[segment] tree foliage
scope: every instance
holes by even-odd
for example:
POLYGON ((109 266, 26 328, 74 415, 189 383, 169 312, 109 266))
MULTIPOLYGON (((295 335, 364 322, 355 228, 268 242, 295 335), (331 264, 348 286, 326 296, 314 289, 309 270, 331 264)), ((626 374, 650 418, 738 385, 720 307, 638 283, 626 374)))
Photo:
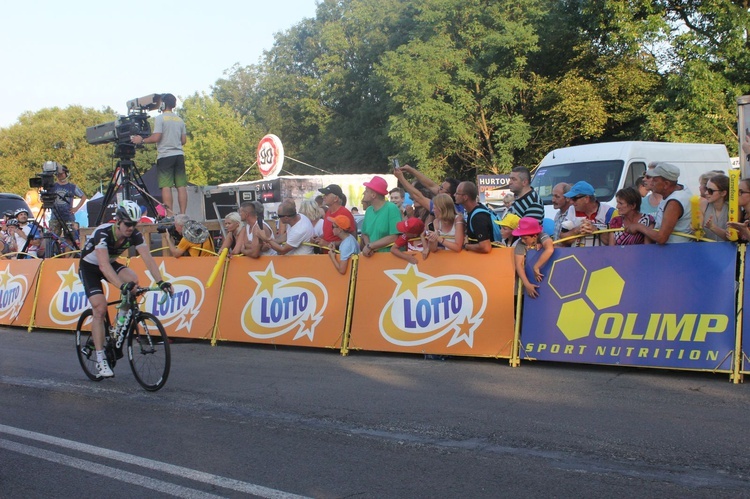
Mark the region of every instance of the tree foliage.
POLYGON ((28 112, 22 115, 17 123, 10 127, 0 129, 0 191, 24 194, 29 188, 28 179, 41 172, 43 163, 47 161, 56 161, 69 167, 71 171, 71 180, 78 185, 90 196, 99 188, 101 182, 108 182, 113 165, 111 156, 112 149, 110 145, 91 145, 87 143, 85 136, 86 127, 114 120, 117 116, 111 110, 97 111, 76 106, 71 106, 65 109, 49 108, 33 113, 28 112))

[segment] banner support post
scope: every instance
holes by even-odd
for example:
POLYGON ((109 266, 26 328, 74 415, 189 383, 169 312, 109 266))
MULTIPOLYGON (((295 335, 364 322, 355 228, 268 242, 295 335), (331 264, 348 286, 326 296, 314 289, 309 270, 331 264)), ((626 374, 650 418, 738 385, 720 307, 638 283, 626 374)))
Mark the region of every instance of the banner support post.
POLYGON ((740 263, 738 280, 739 284, 738 289, 736 305, 736 335, 735 346, 732 365, 732 372, 729 379, 735 384, 740 384, 743 380, 743 376, 741 373, 743 354, 742 348, 743 312, 745 267, 746 245, 742 244, 737 248, 739 249, 740 263))

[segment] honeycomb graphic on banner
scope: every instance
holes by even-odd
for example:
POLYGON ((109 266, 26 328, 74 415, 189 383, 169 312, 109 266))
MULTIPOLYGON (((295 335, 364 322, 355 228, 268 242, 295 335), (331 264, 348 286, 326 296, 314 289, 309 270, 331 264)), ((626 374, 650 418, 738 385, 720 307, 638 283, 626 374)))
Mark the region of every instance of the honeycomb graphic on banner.
POLYGON ((585 267, 575 256, 571 255, 556 261, 552 263, 548 282, 550 287, 561 300, 568 300, 563 303, 556 324, 565 337, 570 341, 581 339, 590 335, 595 318, 596 312, 619 304, 624 290, 625 281, 612 266, 591 272, 587 282, 588 271, 585 267))

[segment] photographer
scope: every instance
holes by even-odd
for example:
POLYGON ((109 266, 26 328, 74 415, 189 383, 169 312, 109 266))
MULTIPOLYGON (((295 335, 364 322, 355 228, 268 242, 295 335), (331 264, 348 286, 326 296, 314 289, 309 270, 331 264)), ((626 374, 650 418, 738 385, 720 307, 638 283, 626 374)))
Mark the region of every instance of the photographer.
POLYGON ((156 117, 153 133, 145 139, 139 135, 131 135, 131 141, 136 145, 153 143, 157 144, 157 162, 158 184, 162 191, 162 200, 169 216, 173 213, 173 207, 172 186, 176 187, 178 194, 178 213, 184 214, 187 208, 187 183, 183 147, 187 140, 186 127, 182 119, 172 112, 176 105, 176 97, 168 93, 163 95, 160 110, 162 114, 156 117))
POLYGON ((187 215, 182 214, 175 216, 174 227, 174 231, 179 234, 182 238, 177 245, 169 234, 165 236, 172 256, 178 258, 188 253, 191 256, 210 256, 214 255, 214 248, 212 239, 205 228, 196 222, 189 219, 187 215), (197 231, 192 228, 198 227, 197 231))
MULTIPOLYGON (((61 237, 65 238, 64 224, 70 224, 75 222, 75 214, 83 205, 87 199, 86 195, 83 192, 77 185, 69 182, 69 170, 65 165, 57 164, 56 173, 57 180, 50 192, 54 195, 54 207, 51 212, 49 229, 55 234, 61 237), (73 207, 74 198, 79 198, 78 203, 73 207)), ((69 232, 72 237, 67 238, 77 247, 79 247, 72 232, 69 232)))
MULTIPOLYGON (((29 214, 26 208, 19 208, 15 213, 15 222, 8 224, 8 233, 12 236, 11 251, 20 253, 25 251, 29 256, 36 257, 40 242, 40 238, 39 229, 35 223, 29 223, 28 218, 29 214)), ((26 258, 26 255, 20 254, 16 258, 21 259, 26 258)))

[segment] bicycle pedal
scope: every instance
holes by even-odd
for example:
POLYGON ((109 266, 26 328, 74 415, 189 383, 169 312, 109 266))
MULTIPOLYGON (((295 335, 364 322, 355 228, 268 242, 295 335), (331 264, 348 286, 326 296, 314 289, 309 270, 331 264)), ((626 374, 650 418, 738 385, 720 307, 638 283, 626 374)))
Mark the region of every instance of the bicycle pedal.
POLYGON ((116 359, 120 359, 124 356, 123 349, 122 347, 115 349, 115 357, 116 359))

